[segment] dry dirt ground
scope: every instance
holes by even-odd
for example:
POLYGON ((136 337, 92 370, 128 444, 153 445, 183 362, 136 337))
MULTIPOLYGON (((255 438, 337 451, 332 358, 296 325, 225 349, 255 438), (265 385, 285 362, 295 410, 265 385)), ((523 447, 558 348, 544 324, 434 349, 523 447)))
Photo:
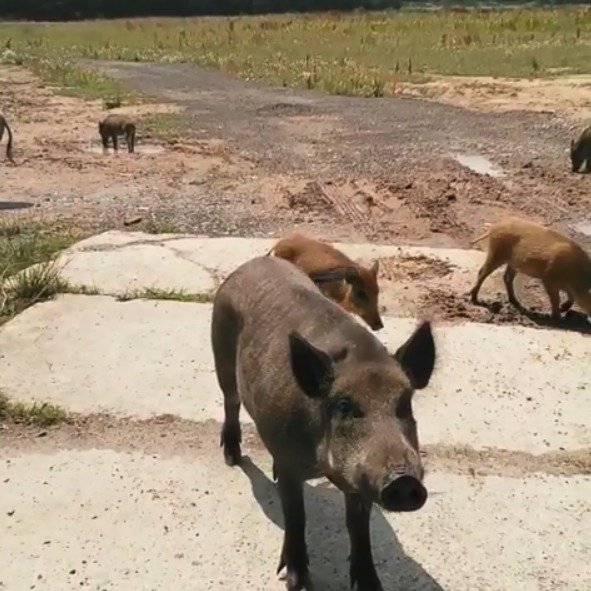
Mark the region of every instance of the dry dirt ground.
MULTIPOLYGON (((133 228, 149 228, 150 220, 170 220, 165 229, 210 235, 276 236, 296 227, 331 240, 459 247, 465 249, 486 223, 511 212, 555 225, 590 246, 591 237, 575 233, 573 224, 591 220, 591 176, 571 173, 568 156, 569 137, 583 126, 591 105, 591 77, 535 81, 515 81, 484 79, 433 79, 431 83, 403 88, 403 93, 423 96, 376 99, 334 97, 243 82, 223 74, 186 65, 98 63, 93 64, 141 95, 144 102, 119 109, 139 118, 137 153, 102 154, 96 122, 104 115, 102 103, 59 96, 20 67, 0 67, 0 101, 15 133, 15 155, 18 165, 0 167, 0 216, 34 215, 75 227, 82 233, 124 226, 127 221, 143 219, 133 228), (142 128, 141 116, 176 113, 174 125, 184 131, 179 139, 153 137, 142 128), (473 171, 455 158, 475 155, 489 159, 494 174, 473 171)), ((449 279, 440 288, 420 295, 422 308, 441 318, 531 324, 533 320, 495 301, 489 309, 472 307, 462 295, 469 285, 448 294, 449 279)), ((423 261, 412 261, 395 270, 382 265, 382 272, 409 283, 409 299, 417 295, 413 288, 429 265, 423 261)), ((546 313, 548 304, 538 283, 520 280, 523 304, 546 313)))
MULTIPOLYGON (((0 448, 10 449, 14 454, 47 453, 65 449, 110 449, 120 452, 140 452, 161 457, 182 456, 194 457, 197 450, 206 451, 212 457, 220 455, 219 440, 220 425, 214 420, 203 423, 196 423, 170 415, 160 415, 151 419, 141 420, 126 418, 115 418, 106 414, 100 415, 80 415, 72 414, 68 421, 51 427, 43 428, 7 422, 0 431, 0 448)), ((586 449, 570 451, 552 451, 536 455, 525 452, 506 449, 477 450, 468 446, 438 444, 434 445, 423 445, 420 450, 427 470, 441 470, 452 473, 483 477, 491 475, 518 477, 540 473, 564 477, 591 473, 591 457, 586 449)), ((252 425, 242 425, 244 448, 259 455, 266 454, 265 449, 252 425)))

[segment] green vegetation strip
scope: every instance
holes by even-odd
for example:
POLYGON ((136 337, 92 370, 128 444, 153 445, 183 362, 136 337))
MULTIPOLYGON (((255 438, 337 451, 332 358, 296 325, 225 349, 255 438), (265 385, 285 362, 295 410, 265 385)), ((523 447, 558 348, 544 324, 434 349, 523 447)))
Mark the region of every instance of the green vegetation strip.
POLYGON ((46 403, 42 404, 35 403, 31 404, 27 404, 10 400, 6 395, 0 393, 0 422, 8 422, 45 427, 53 425, 60 422, 66 421, 68 417, 66 412, 58 406, 46 403))
POLYGON ((419 82, 432 74, 523 77, 591 73, 591 12, 582 7, 550 9, 525 9, 484 12, 410 12, 396 13, 289 15, 268 17, 139 19, 48 24, 5 23, 0 26, 0 44, 8 45, 18 60, 30 63, 44 79, 64 87, 104 97, 123 93, 121 87, 101 75, 74 66, 78 58, 145 62, 188 62, 229 72, 245 79, 259 79, 270 83, 302 88, 317 88, 329 93, 374 96, 395 92, 397 82, 409 80, 419 82))
POLYGON ((35 303, 49 299, 62 292, 69 291, 73 289, 60 275, 56 257, 59 252, 73 243, 75 239, 70 234, 56 234, 33 224, 27 226, 0 223, 0 325, 35 303))
POLYGON ((199 293, 187 293, 183 290, 172 289, 168 290, 155 288, 148 288, 129 292, 117 297, 118 301, 128 301, 136 299, 143 299, 162 300, 201 303, 211 303, 215 295, 215 291, 199 293))

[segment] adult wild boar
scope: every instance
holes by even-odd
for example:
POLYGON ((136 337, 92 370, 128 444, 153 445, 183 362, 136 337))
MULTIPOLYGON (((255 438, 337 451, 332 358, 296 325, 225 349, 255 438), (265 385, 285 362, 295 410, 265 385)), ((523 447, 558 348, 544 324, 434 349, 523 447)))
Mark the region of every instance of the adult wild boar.
POLYGON ((359 591, 382 591, 382 587, 372 560, 369 523, 372 504, 377 503, 388 511, 414 511, 420 509, 427 499, 416 427, 411 403, 414 390, 424 388, 429 382, 435 362, 435 346, 429 322, 422 322, 408 340, 392 356, 374 335, 323 294, 301 270, 285 260, 273 257, 256 257, 235 270, 220 287, 214 299, 211 335, 217 379, 224 396, 225 419, 220 439, 228 465, 241 462, 241 429, 238 417, 242 402, 253 419, 264 445, 272 456, 284 517, 285 531, 278 572, 285 567, 288 591, 311 590, 305 534, 304 481, 324 475, 345 493, 347 526, 350 539, 350 580, 359 591))

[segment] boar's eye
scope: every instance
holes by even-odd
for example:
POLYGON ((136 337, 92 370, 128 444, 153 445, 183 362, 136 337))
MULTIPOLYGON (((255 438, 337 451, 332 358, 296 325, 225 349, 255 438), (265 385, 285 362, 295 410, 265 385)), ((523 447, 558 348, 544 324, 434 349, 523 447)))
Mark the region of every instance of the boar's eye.
POLYGON ((358 290, 356 293, 356 297, 360 300, 364 301, 368 300, 368 296, 366 292, 362 290, 358 290))
POLYGON ((398 399, 395 410, 395 414, 398 419, 407 419, 412 416, 411 393, 405 393, 398 399))
POLYGON ((331 406, 332 413, 339 416, 341 418, 351 418, 355 416, 356 410, 354 405, 351 400, 347 397, 342 397, 335 400, 331 406))

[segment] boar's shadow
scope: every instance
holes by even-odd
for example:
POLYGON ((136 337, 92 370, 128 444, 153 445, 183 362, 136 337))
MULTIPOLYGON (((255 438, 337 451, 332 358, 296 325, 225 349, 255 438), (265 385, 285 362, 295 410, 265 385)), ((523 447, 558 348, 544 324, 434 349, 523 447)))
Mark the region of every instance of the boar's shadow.
MULTIPOLYGON (((317 588, 327 591, 341 591, 350 588, 348 570, 349 542, 345 520, 344 496, 342 492, 331 486, 315 486, 305 483, 304 488, 307 524, 306 531, 312 579, 317 588)), ((407 591, 445 591, 416 561, 406 555, 391 526, 379 510, 374 509, 371 522, 372 546, 375 564, 385 589, 403 589, 407 591)), ((254 496, 267 518, 283 530, 283 516, 280 502, 275 483, 247 456, 242 456, 240 467, 250 481, 254 496)), ((277 546, 277 559, 281 549, 277 546)))

